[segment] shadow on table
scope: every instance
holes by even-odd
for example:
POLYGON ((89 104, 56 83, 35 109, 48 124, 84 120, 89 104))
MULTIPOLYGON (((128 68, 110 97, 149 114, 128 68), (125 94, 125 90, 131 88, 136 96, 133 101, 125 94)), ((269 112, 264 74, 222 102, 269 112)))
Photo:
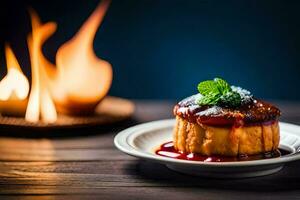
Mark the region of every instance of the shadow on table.
POLYGON ((287 190, 300 190, 300 162, 289 163, 282 170, 275 174, 266 176, 252 178, 234 179, 217 179, 200 177, 182 174, 169 169, 165 166, 160 164, 146 161, 137 161, 134 165, 137 175, 146 182, 150 182, 159 186, 182 187, 190 187, 209 188, 214 189, 235 190, 246 191, 269 192, 287 190))

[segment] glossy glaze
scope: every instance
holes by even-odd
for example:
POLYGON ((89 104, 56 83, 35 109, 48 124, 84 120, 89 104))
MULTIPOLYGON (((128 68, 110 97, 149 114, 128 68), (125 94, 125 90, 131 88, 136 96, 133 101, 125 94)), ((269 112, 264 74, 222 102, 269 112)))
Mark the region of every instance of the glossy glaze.
POLYGON ((271 104, 265 102, 260 100, 254 99, 243 104, 238 108, 229 108, 217 106, 200 106, 196 104, 197 94, 187 98, 178 103, 174 108, 174 114, 186 119, 191 122, 198 122, 199 124, 216 125, 234 125, 238 126, 258 124, 262 124, 266 123, 269 124, 277 120, 280 115, 280 110, 276 107, 271 104))

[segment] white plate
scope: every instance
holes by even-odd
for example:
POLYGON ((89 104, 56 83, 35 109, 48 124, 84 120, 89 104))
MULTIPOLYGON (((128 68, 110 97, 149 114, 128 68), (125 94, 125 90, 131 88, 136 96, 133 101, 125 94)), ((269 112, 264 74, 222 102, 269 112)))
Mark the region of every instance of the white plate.
POLYGON ((183 160, 166 157, 155 154, 155 150, 162 144, 166 142, 172 141, 172 130, 176 120, 171 119, 165 120, 155 121, 134 126, 121 132, 115 137, 114 142, 117 148, 130 155, 140 158, 158 162, 164 164, 169 168, 173 170, 188 174, 205 176, 209 177, 226 178, 236 178, 260 176, 274 173, 280 170, 285 163, 300 159, 300 126, 286 123, 280 122, 280 148, 292 152, 290 154, 276 158, 250 161, 224 162, 207 162, 183 160))

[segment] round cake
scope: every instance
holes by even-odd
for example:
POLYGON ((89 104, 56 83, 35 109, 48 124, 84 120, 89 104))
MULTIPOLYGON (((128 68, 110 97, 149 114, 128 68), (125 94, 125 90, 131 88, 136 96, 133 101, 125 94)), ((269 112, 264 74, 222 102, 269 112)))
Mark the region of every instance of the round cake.
POLYGON ((173 141, 175 149, 184 153, 197 153, 209 156, 214 155, 229 156, 252 155, 275 151, 279 145, 280 134, 278 120, 281 111, 273 105, 257 99, 252 96, 250 92, 239 87, 229 86, 226 81, 220 79, 216 79, 210 82, 216 85, 203 91, 201 88, 201 83, 197 86, 200 93, 187 98, 178 103, 174 108, 174 113, 176 117, 176 124, 174 130, 173 141), (224 88, 222 85, 227 84, 224 88), (228 88, 224 91, 225 87, 228 88))

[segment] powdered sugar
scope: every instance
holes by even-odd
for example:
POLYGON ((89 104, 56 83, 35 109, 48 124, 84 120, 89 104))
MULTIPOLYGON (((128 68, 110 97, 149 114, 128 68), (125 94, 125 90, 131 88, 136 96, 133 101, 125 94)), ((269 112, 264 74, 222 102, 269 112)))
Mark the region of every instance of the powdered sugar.
POLYGON ((189 108, 190 107, 181 107, 176 111, 185 115, 188 114, 189 108))
POLYGON ((221 113, 222 112, 222 108, 218 106, 214 106, 212 107, 207 109, 203 111, 196 113, 197 116, 208 116, 217 115, 221 113))
POLYGON ((231 86, 232 91, 239 93, 241 97, 243 105, 244 104, 246 104, 251 102, 252 100, 253 102, 253 97, 250 91, 247 90, 240 87, 235 86, 231 86))

